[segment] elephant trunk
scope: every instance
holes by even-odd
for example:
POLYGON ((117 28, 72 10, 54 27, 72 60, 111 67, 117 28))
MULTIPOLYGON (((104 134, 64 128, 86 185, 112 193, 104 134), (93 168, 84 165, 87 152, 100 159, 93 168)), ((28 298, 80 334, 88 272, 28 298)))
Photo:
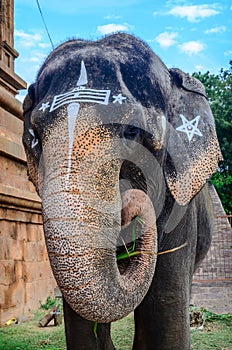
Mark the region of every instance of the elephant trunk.
POLYGON ((154 274, 156 259, 156 221, 153 207, 147 195, 139 190, 127 190, 119 199, 122 209, 118 210, 118 200, 114 204, 116 208, 113 215, 96 209, 85 204, 78 193, 60 192, 46 193, 43 198, 43 208, 44 228, 47 247, 50 260, 54 275, 65 299, 76 312, 84 318, 92 321, 106 323, 122 318, 131 312, 142 300, 147 292, 154 274), (140 239, 140 252, 130 260, 126 268, 120 273, 117 262, 116 251, 117 240, 122 226, 128 225, 134 217, 139 215, 144 224, 143 233, 140 239))
MULTIPOLYGON (((154 274, 156 258, 156 222, 154 210, 150 200, 144 192, 137 190, 130 190, 121 195, 119 184, 120 171, 122 166, 121 141, 118 137, 112 138, 110 132, 101 125, 88 129, 89 119, 85 132, 72 131, 73 137, 71 143, 66 118, 60 120, 51 128, 43 144, 43 163, 41 163, 43 178, 43 186, 40 191, 42 201, 45 238, 49 257, 55 278, 66 300, 75 311, 84 318, 92 321, 106 323, 122 318, 133 310, 142 300, 147 292, 154 274), (140 254, 130 259, 123 271, 117 263, 116 251, 122 226, 126 226, 137 214, 141 217, 144 223, 143 233, 139 239, 139 246, 140 254), (62 146, 57 149, 57 145, 62 142, 62 146)), ((78 114, 78 123, 83 125, 86 117, 84 112, 78 114)))

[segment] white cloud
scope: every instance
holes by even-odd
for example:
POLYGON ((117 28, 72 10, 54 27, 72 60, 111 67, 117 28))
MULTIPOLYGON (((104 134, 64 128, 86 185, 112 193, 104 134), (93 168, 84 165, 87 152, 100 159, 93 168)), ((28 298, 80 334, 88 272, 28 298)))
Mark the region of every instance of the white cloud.
POLYGON ((216 15, 220 13, 217 9, 216 11, 216 5, 214 4, 204 4, 200 5, 192 5, 180 6, 176 6, 169 11, 168 13, 175 16, 179 17, 184 18, 186 17, 189 22, 196 22, 203 18, 204 18, 216 15))
POLYGON ((178 33, 174 32, 162 32, 164 33, 160 33, 155 39, 160 45, 162 47, 166 48, 171 46, 175 44, 176 42, 175 38, 178 36, 178 33))
POLYGON ((14 37, 20 41, 20 46, 25 47, 27 48, 36 46, 42 39, 42 35, 38 33, 32 34, 27 33, 22 30, 17 30, 17 28, 14 32, 14 37))
POLYGON ((199 72, 203 70, 205 68, 201 65, 196 65, 195 67, 195 71, 198 71, 199 72))
POLYGON ((130 30, 131 26, 130 26, 127 24, 112 24, 114 23, 100 26, 97 27, 97 32, 104 35, 121 31, 125 32, 130 30))
POLYGON ((222 25, 223 26, 214 27, 210 29, 204 31, 205 34, 222 33, 226 31, 226 26, 222 25))
POLYGON ((49 43, 44 43, 42 42, 38 44, 39 47, 43 49, 50 48, 51 48, 51 44, 49 43))
POLYGON ((198 54, 199 52, 203 51, 205 47, 204 44, 198 41, 190 41, 182 44, 178 45, 179 49, 184 53, 185 53, 190 56, 194 54, 198 54))
POLYGON ((24 58, 22 58, 22 62, 30 62, 42 64, 40 63, 46 58, 46 54, 38 51, 33 51, 31 54, 31 56, 28 56, 24 58))
POLYGON ((108 20, 113 20, 123 18, 121 16, 113 15, 110 15, 103 17, 108 20))
POLYGON ((232 50, 229 50, 224 52, 224 56, 232 56, 232 50))

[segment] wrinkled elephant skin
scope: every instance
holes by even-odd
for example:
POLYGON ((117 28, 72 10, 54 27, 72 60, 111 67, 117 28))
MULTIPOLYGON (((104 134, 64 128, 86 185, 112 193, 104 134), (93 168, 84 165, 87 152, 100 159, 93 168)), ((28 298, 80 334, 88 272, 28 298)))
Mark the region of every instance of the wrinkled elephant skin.
POLYGON ((131 35, 118 33, 97 41, 71 40, 57 47, 48 57, 39 71, 35 83, 30 86, 24 104, 24 131, 23 140, 27 157, 29 178, 34 184, 42 200, 42 211, 46 244, 53 273, 64 298, 64 311, 67 345, 67 349, 114 349, 110 334, 110 323, 125 316, 134 310, 135 324, 134 349, 190 350, 188 309, 192 276, 195 269, 209 248, 212 224, 212 209, 206 181, 217 168, 221 155, 215 130, 214 120, 202 85, 199 81, 177 69, 168 69, 146 44, 131 35), (98 326, 95 335, 94 328, 97 322, 98 326))

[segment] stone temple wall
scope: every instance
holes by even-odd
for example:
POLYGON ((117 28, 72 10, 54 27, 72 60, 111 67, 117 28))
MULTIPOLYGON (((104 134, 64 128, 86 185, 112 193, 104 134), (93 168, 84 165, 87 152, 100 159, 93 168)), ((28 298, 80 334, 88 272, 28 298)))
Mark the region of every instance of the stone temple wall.
POLYGON ((53 296, 54 288, 56 284, 52 275, 44 241, 41 213, 41 205, 40 200, 35 191, 33 184, 28 181, 27 177, 26 160, 24 150, 21 142, 23 125, 22 118, 22 107, 20 102, 16 100, 13 96, 0 86, 0 327, 9 319, 13 317, 20 317, 27 314, 31 310, 35 310, 40 306, 40 302, 45 302, 48 296, 53 296))

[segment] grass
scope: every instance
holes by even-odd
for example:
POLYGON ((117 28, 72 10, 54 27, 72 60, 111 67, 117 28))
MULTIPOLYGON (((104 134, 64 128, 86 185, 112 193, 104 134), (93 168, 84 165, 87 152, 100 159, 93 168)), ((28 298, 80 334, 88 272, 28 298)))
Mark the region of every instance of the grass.
POLYGON ((112 339, 115 346, 117 350, 128 350, 132 349, 133 339, 134 330, 133 321, 133 314, 130 314, 130 315, 124 318, 123 319, 112 323, 111 330, 112 339))
POLYGON ((6 327, 0 329, 0 350, 35 350, 39 349, 54 350, 65 350, 65 338, 64 329, 63 325, 54 327, 53 325, 43 328, 38 326, 39 320, 48 312, 40 311, 39 310, 29 322, 24 322, 18 325, 13 325, 6 327))
MULTIPOLYGON (((38 321, 48 312, 39 310, 29 322, 25 322, 18 325, 13 325, 6 327, 0 329, 0 350, 39 350, 43 349, 50 350, 65 350, 65 341, 64 326, 49 326, 44 328, 38 327, 38 321)), ((191 331, 191 350, 232 350, 232 315, 216 315, 205 310, 204 312, 205 326, 203 330, 196 329, 191 331)), ((129 315, 129 316, 112 324, 112 337, 117 350, 128 350, 132 348, 133 338, 133 315, 129 315)))
POLYGON ((203 331, 199 330, 191 330, 191 350, 232 350, 232 327, 231 322, 223 321, 215 321, 211 324, 207 323, 203 331))
POLYGON ((193 350, 197 349, 198 350, 231 350, 232 348, 232 314, 221 314, 221 315, 213 313, 205 309, 200 309, 201 313, 202 313, 205 324, 203 330, 196 329, 191 331, 191 349, 193 350))

